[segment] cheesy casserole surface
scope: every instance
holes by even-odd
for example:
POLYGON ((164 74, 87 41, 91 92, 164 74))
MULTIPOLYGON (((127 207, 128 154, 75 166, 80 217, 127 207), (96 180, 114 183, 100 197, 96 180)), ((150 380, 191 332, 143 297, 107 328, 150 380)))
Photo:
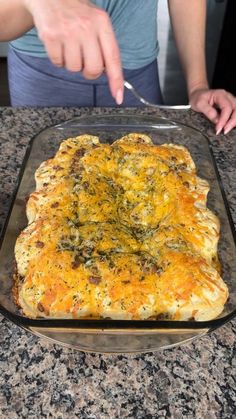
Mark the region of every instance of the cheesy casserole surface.
POLYGON ((172 144, 154 145, 148 135, 132 133, 116 141, 112 145, 100 143, 97 137, 85 135, 63 141, 55 157, 42 163, 35 173, 36 191, 31 194, 27 204, 28 225, 16 240, 15 253, 17 267, 14 290, 15 299, 25 315, 32 318, 83 318, 201 320, 211 320, 221 313, 228 296, 227 287, 220 276, 217 248, 219 233, 219 220, 206 206, 208 183, 197 176, 194 162, 186 148, 172 144))

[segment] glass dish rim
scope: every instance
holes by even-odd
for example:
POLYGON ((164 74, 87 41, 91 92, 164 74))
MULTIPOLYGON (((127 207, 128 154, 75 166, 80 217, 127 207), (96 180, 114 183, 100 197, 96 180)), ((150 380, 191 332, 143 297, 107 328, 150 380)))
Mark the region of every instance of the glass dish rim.
MULTIPOLYGON (((180 330, 196 330, 203 329, 214 330, 232 320, 236 315, 236 309, 223 317, 205 321, 192 321, 156 320, 124 320, 102 319, 32 319, 26 316, 22 316, 11 312, 0 304, 0 313, 9 320, 21 327, 25 328, 36 327, 44 329, 63 329, 92 330, 101 331, 110 330, 124 331, 134 330, 142 332, 151 332, 157 330, 175 330, 176 332, 180 330)), ((211 144, 208 137, 198 129, 187 124, 158 115, 136 115, 132 113, 125 114, 112 113, 108 114, 93 114, 78 116, 54 125, 49 126, 41 130, 31 138, 27 146, 17 179, 16 186, 11 198, 8 212, 0 234, 0 250, 5 234, 21 181, 24 174, 26 164, 30 156, 31 150, 35 140, 39 136, 44 132, 54 129, 62 130, 68 127, 73 123, 72 128, 80 127, 89 126, 89 119, 96 119, 96 121, 90 122, 91 128, 96 127, 107 127, 106 123, 95 123, 100 119, 107 119, 112 121, 113 117, 123 118, 133 118, 140 121, 142 128, 155 128, 159 124, 155 124, 154 119, 158 119, 173 126, 182 126, 196 131, 206 140, 214 169, 224 204, 235 246, 236 246, 236 232, 223 185, 218 169, 211 144)), ((125 127, 129 124, 125 123, 123 124, 118 124, 119 128, 125 127)), ((111 124, 114 128, 117 124, 111 124)))

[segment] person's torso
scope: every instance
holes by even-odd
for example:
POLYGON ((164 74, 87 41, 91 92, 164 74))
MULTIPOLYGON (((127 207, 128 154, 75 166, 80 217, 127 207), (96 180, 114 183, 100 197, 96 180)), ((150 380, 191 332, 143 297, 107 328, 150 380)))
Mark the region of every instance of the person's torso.
MULTIPOLYGON (((116 36, 120 47, 123 67, 129 69, 133 69, 140 68, 148 64, 154 60, 158 53, 157 30, 157 4, 158 0, 93 0, 93 3, 107 11, 111 19, 116 36)), ((38 37, 36 29, 34 28, 19 38, 11 42, 12 47, 19 52, 34 56, 42 57, 47 55, 44 46, 38 37)))

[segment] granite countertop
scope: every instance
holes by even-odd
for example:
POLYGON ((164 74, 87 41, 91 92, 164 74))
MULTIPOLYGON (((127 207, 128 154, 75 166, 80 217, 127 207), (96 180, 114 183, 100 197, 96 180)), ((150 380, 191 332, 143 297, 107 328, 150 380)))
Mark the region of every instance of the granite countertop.
MULTIPOLYGON (((136 418, 141 419, 164 418, 229 419, 235 417, 236 403, 236 319, 208 335, 175 348, 162 350, 158 352, 132 355, 109 355, 89 354, 65 348, 34 336, 0 316, 0 418, 25 418, 29 419, 50 418, 113 419, 136 418)), ((111 109, 40 108, 36 109, 24 108, 0 108, 0 229, 6 217, 17 180, 17 176, 30 138, 44 128, 79 115, 110 113, 111 109)), ((193 112, 179 113, 175 111, 158 112, 158 113, 200 129, 207 134, 211 142, 230 207, 234 222, 236 222, 236 130, 226 136, 221 135, 216 137, 210 124, 202 117, 193 112)), ((156 110, 140 109, 134 113, 156 115, 156 110)), ((116 112, 127 113, 127 110, 120 109, 116 112)))

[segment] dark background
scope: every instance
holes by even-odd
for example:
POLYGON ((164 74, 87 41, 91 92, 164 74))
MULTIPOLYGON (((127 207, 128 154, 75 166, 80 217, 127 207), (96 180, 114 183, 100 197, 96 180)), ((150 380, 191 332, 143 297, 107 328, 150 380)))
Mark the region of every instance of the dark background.
POLYGON ((221 39, 219 46, 218 53, 215 70, 212 83, 212 88, 223 88, 227 90, 236 95, 236 0, 228 0, 224 21, 221 39))
POLYGON ((9 106, 10 104, 9 93, 8 89, 7 72, 7 59, 5 58, 0 57, 0 106, 9 106))

